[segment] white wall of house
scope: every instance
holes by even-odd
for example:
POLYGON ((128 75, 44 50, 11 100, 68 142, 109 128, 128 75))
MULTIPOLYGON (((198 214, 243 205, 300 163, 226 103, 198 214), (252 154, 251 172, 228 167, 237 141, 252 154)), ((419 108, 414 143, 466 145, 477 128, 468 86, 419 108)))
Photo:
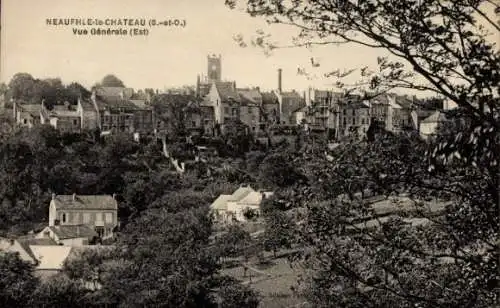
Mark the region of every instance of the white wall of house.
POLYGON ((19 243, 17 240, 11 240, 6 238, 2 238, 1 240, 0 238, 0 251, 10 252, 15 253, 15 252, 19 253, 19 255, 20 259, 27 262, 34 263, 33 259, 25 250, 19 243))
POLYGON ((222 111, 223 109, 221 99, 217 90, 215 83, 213 83, 208 94, 207 95, 210 102, 211 102, 214 109, 215 120, 220 124, 223 124, 223 115, 222 111))
POLYGON ((423 138, 427 138, 431 135, 436 133, 438 125, 438 123, 436 122, 431 122, 427 123, 420 123, 420 136, 423 138))

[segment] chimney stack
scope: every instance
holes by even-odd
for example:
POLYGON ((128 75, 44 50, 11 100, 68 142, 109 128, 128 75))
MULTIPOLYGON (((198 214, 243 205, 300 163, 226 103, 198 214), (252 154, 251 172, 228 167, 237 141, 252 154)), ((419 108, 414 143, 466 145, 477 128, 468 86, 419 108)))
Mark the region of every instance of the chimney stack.
POLYGON ((116 195, 117 194, 113 193, 112 198, 116 200, 116 195))
POLYGON ((280 69, 282 68, 278 69, 278 90, 281 94, 282 90, 282 69, 280 69))
POLYGON ((52 193, 52 200, 55 200, 56 196, 56 194, 54 193, 52 193))
POLYGON ((73 198, 72 196, 73 201, 76 201, 76 193, 73 193, 73 198))

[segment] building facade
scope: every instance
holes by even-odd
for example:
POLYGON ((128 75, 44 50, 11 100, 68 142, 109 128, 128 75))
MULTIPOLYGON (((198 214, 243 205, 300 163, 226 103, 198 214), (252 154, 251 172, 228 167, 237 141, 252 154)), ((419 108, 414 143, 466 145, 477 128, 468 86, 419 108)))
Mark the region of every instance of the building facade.
POLYGON ((360 139, 365 137, 371 122, 370 108, 369 103, 355 100, 352 103, 348 102, 345 103, 340 106, 339 121, 339 137, 348 137, 346 136, 354 137, 360 139))
POLYGON ((100 195, 57 195, 53 194, 49 207, 49 227, 60 226, 85 226, 95 231, 99 237, 107 237, 112 235, 115 228, 119 225, 118 216, 118 204, 114 196, 100 195))

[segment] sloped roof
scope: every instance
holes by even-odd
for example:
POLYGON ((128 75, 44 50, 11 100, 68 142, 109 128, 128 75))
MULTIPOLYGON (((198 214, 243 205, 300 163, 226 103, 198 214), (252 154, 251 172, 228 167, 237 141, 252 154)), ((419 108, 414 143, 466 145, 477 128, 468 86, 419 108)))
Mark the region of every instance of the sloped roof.
POLYGON ((152 106, 148 105, 146 100, 138 99, 134 99, 129 101, 137 107, 137 108, 142 109, 150 109, 151 107, 152 106))
POLYGON ((200 83, 199 86, 199 96, 201 97, 205 97, 210 91, 212 84, 210 83, 200 83))
POLYGON ((68 246, 54 245, 47 246, 37 245, 31 245, 30 247, 35 257, 39 262, 39 263, 36 267, 37 270, 61 270, 63 266, 64 262, 70 253, 72 247, 68 246))
POLYGON ((402 107, 402 108, 407 109, 411 109, 413 106, 413 99, 409 97, 405 96, 397 96, 396 99, 396 103, 402 107))
POLYGON ((369 107, 368 103, 359 101, 353 101, 355 102, 344 104, 343 103, 343 107, 347 109, 356 109, 365 108, 369 108, 369 107))
POLYGON ((252 192, 255 192, 255 190, 249 186, 243 186, 239 188, 231 195, 231 197, 229 201, 239 201, 243 198, 245 197, 252 192))
POLYGON ((53 245, 57 245, 57 244, 53 239, 47 238, 41 238, 25 237, 21 237, 17 239, 17 240, 21 246, 31 257, 35 258, 35 256, 30 248, 30 246, 35 245, 43 245, 48 246, 53 245))
POLYGON ((73 195, 57 195, 53 200, 57 209, 90 209, 113 210, 117 210, 118 206, 116 200, 112 196, 106 195, 76 195, 73 200, 73 195))
POLYGON ((77 111, 73 109, 69 109, 72 107, 70 107, 59 105, 55 105, 52 110, 49 111, 49 115, 53 117, 80 117, 77 111))
POLYGON ((95 89, 97 97, 98 96, 100 96, 104 98, 119 97, 123 96, 124 99, 129 99, 133 96, 134 92, 135 91, 131 88, 119 87, 96 87, 95 89))
POLYGON ((80 105, 81 105, 83 110, 86 111, 95 111, 93 103, 87 100, 82 99, 82 100, 79 101, 80 105))
POLYGON ((57 235, 60 240, 66 239, 79 238, 92 238, 98 235, 95 231, 86 225, 60 225, 58 226, 50 226, 49 229, 57 235))
POLYGON ((210 208, 216 210, 227 210, 227 202, 231 199, 231 195, 227 195, 221 194, 210 206, 210 208))
POLYGON ((254 103, 259 103, 259 105, 263 98, 262 95, 258 89, 252 89, 245 88, 241 89, 237 89, 237 91, 243 99, 247 100, 254 103))
POLYGON ((419 120, 422 120, 428 117, 436 111, 434 110, 428 110, 422 109, 418 109, 415 111, 419 120))
POLYGON ((40 112, 42 108, 41 104, 18 104, 16 108, 21 111, 24 112, 28 113, 33 116, 36 117, 40 117, 40 112))
POLYGON ((239 101, 240 97, 237 91, 236 92, 235 84, 232 82, 216 82, 215 85, 216 88, 222 101, 232 100, 239 101))
POLYGON ((248 194, 237 202, 245 204, 251 204, 260 205, 260 202, 261 204, 263 198, 262 194, 265 194, 267 198, 273 194, 272 192, 260 192, 254 191, 249 193, 248 194))
POLYGON ((112 110, 122 109, 129 110, 135 110, 139 109, 139 107, 131 101, 118 98, 114 99, 104 100, 100 99, 96 99, 98 107, 101 110, 109 109, 112 110))
POLYGON ((422 121, 421 123, 435 123, 447 121, 445 114, 440 111, 436 111, 422 121))
POLYGON ((263 92, 261 93, 262 97, 262 103, 265 104, 277 104, 278 102, 278 98, 274 92, 263 92))

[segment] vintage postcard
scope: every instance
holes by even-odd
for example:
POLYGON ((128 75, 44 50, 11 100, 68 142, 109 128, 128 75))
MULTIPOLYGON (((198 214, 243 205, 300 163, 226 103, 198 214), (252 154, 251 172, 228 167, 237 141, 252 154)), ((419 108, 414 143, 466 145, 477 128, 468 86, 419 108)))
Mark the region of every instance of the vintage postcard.
POLYGON ((0 41, 0 307, 170 307, 174 308, 341 307, 498 307, 499 299, 500 76, 500 7, 498 1, 484 0, 43 0, 1 0, 0 41))

